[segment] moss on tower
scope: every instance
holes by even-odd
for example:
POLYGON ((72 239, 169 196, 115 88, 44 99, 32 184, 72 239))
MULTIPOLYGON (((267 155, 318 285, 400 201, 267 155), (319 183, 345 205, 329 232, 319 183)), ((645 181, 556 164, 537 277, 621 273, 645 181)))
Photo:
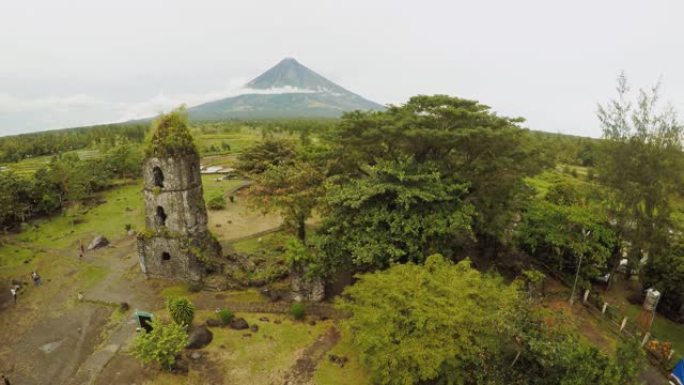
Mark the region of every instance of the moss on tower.
POLYGON ((185 107, 181 106, 167 114, 161 114, 154 122, 152 126, 152 134, 147 138, 145 150, 146 157, 152 157, 163 158, 188 155, 193 155, 199 157, 199 153, 191 135, 189 130, 188 117, 185 107))

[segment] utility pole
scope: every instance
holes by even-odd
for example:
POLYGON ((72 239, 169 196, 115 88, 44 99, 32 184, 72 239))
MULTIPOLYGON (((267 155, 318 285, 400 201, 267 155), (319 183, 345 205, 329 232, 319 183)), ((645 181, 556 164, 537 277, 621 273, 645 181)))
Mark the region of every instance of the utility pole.
MULTIPOLYGON (((575 296, 576 287, 581 266, 583 256, 584 252, 582 252, 579 257, 579 260, 573 287, 571 296, 569 301, 570 305, 573 305, 575 296)), ((583 228, 582 232, 583 236, 582 250, 584 251, 586 244, 586 240, 587 236, 592 232, 590 231, 585 231, 583 228)))

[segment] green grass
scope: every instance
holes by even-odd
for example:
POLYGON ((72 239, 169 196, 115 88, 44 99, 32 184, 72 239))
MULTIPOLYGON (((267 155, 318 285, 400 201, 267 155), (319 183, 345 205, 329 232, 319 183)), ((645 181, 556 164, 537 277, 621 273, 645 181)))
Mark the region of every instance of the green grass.
POLYGON ((87 289, 91 287, 105 278, 108 272, 108 269, 99 266, 91 265, 87 265, 81 269, 78 273, 78 278, 79 288, 83 290, 87 289))
POLYGON ((343 385, 352 384, 359 385, 370 384, 370 379, 368 373, 361 365, 358 358, 358 354, 351 342, 351 340, 343 334, 339 342, 328 354, 333 354, 342 357, 346 357, 348 360, 344 367, 341 367, 327 359, 327 355, 318 365, 314 377, 314 383, 321 385, 343 385))
POLYGON ((103 235, 111 241, 125 235, 125 224, 131 224, 136 229, 141 229, 144 223, 142 195, 140 181, 134 184, 122 186, 105 192, 100 195, 100 199, 107 202, 88 209, 81 207, 72 207, 59 216, 32 221, 27 229, 17 236, 18 241, 57 248, 74 247, 75 254, 78 239, 82 239, 86 244, 97 234, 103 235))
MULTIPOLYGON (((18 174, 31 175, 41 168, 49 163, 53 156, 49 155, 47 156, 42 156, 27 158, 15 163, 0 163, 0 166, 4 166, 18 174)), ((64 154, 72 153, 76 153, 80 159, 91 159, 98 158, 100 154, 99 150, 87 149, 80 150, 67 152, 64 154)))
POLYGON ((226 198, 227 204, 230 204, 228 194, 236 188, 244 183, 244 181, 238 179, 224 180, 220 180, 221 175, 202 175, 202 181, 204 193, 204 197, 205 201, 217 195, 224 195, 226 198))
POLYGON ((270 314, 249 314, 239 313, 235 316, 245 318, 249 324, 255 324, 259 325, 259 330, 250 337, 243 337, 244 331, 233 330, 228 328, 213 328, 214 339, 207 349, 216 353, 227 373, 227 383, 254 384, 268 384, 273 373, 286 370, 295 363, 297 356, 295 352, 310 345, 331 326, 331 321, 318 322, 314 327, 302 322, 296 322, 270 314), (262 322, 257 320, 264 315, 270 318, 271 322, 262 322), (276 325, 273 321, 277 318, 282 318, 282 323, 276 325))
POLYGON ((265 234, 261 236, 253 237, 241 240, 231 244, 232 247, 235 251, 246 254, 264 254, 272 252, 277 248, 285 247, 286 242, 291 236, 283 231, 277 231, 271 233, 265 234))

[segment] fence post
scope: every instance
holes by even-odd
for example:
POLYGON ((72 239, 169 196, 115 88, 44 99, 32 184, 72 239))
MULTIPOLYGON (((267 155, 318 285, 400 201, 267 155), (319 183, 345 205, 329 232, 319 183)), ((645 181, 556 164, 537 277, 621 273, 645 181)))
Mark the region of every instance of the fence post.
POLYGON ((668 356, 667 360, 670 361, 673 356, 675 352, 674 348, 673 350, 672 348, 668 356))
POLYGON ((626 325, 628 319, 629 318, 625 317, 624 318, 621 325, 620 330, 621 333, 624 329, 626 325))
POLYGON ((606 310, 608 306, 608 302, 604 302, 603 307, 601 312, 603 313, 601 314, 605 314, 606 310))
POLYGON ((644 336, 644 337, 641 343, 641 347, 644 347, 646 343, 647 343, 650 338, 650 334, 648 331, 644 336))
POLYGON ((587 303, 590 292, 590 290, 588 289, 586 289, 583 297, 583 303, 585 304, 587 303))

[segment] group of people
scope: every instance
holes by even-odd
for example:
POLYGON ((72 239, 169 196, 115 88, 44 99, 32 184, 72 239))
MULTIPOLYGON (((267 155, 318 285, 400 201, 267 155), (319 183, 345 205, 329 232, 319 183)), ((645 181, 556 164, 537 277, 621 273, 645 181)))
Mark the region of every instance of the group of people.
MULTIPOLYGON (((10 290, 15 306, 17 302, 17 300, 18 294, 21 287, 21 285, 17 284, 13 284, 10 290)), ((31 271, 31 278, 35 286, 39 286, 42 284, 42 280, 40 275, 35 271, 31 271)))

